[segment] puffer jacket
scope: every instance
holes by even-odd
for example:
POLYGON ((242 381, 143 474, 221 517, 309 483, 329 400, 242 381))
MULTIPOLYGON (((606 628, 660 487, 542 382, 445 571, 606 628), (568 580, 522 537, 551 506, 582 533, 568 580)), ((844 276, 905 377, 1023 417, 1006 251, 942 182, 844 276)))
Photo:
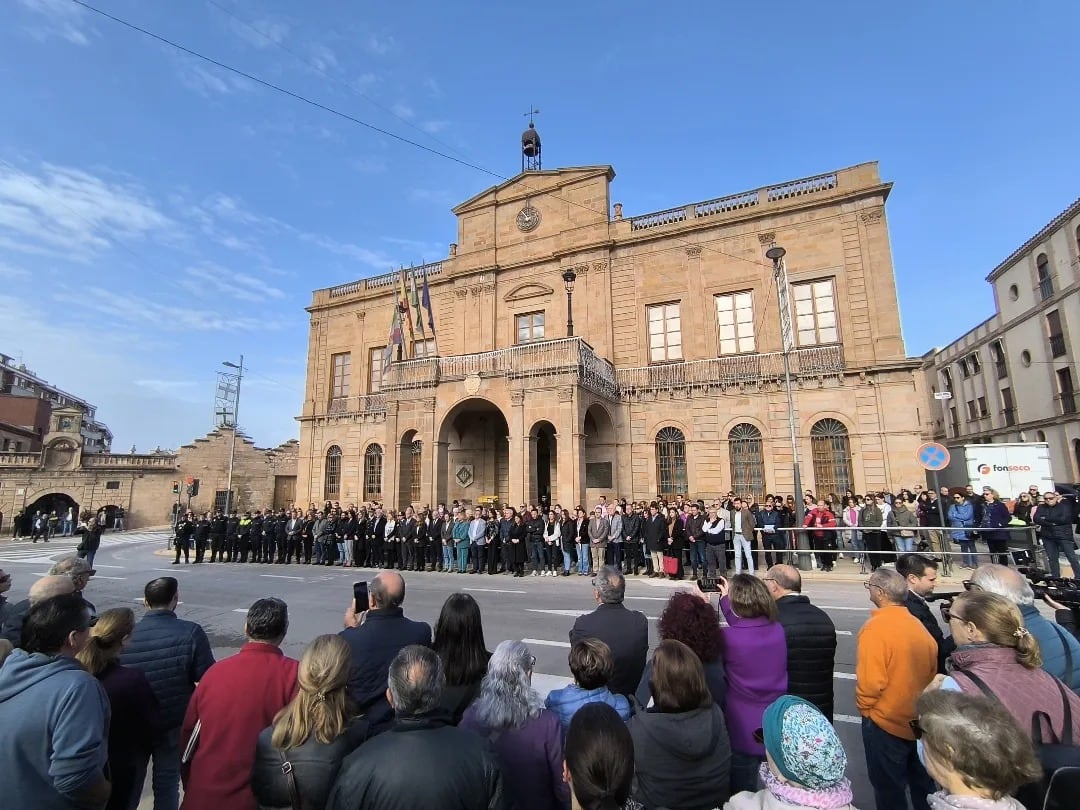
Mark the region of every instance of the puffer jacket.
POLYGON ((784 629, 787 645, 788 693, 813 703, 832 722, 834 709, 834 666, 837 643, 835 627, 831 619, 824 611, 812 604, 807 596, 800 594, 788 594, 777 601, 780 622, 784 629))
MULTIPOLYGON (((284 753, 287 761, 291 763, 293 776, 301 806, 307 808, 323 808, 345 757, 361 745, 368 736, 369 725, 359 717, 336 739, 328 744, 319 742, 313 735, 303 744, 284 753)), ((288 781, 282 770, 283 761, 280 751, 271 744, 272 726, 261 731, 258 738, 251 778, 251 786, 260 810, 293 810, 288 781)))
POLYGON ((215 662, 206 633, 197 623, 179 619, 173 611, 166 609, 152 609, 137 623, 130 644, 119 659, 121 664, 144 672, 159 703, 162 727, 167 730, 180 727, 195 685, 215 662))

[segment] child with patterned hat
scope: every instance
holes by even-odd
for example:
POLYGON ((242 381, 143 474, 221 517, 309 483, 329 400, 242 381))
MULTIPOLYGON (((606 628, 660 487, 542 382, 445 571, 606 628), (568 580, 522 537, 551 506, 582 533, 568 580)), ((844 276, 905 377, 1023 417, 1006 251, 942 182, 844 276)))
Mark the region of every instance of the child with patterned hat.
POLYGON ((785 695, 773 702, 764 712, 760 736, 766 750, 766 761, 760 767, 760 777, 765 789, 753 793, 744 791, 733 796, 724 806, 724 810, 790 810, 808 808, 815 810, 854 810, 850 782, 845 777, 847 761, 845 750, 832 725, 814 705, 800 698, 785 695))

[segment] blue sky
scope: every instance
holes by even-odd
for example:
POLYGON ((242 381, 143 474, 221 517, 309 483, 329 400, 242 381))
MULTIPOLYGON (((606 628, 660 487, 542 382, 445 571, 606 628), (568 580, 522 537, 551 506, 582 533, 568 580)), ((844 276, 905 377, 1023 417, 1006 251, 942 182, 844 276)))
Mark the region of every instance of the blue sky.
MULTIPOLYGON (((103 10, 371 123, 510 177, 519 169, 517 142, 530 103, 539 107, 547 167, 611 163, 618 173, 612 193, 632 215, 877 159, 895 187, 888 209, 906 342, 911 355, 948 342, 993 312, 987 272, 1080 194, 1075 48, 1080 8, 1076 2, 867 2, 649 3, 351 2, 263 0, 96 1, 103 10)), ((213 384, 220 361, 245 355, 249 368, 240 422, 263 447, 294 437, 303 393, 310 290, 444 256, 456 229, 450 207, 494 183, 494 177, 431 155, 290 99, 138 35, 65 0, 6 0, 0 42, 0 351, 21 357, 38 374, 95 403, 116 434, 116 448, 175 447, 212 427, 213 384)))

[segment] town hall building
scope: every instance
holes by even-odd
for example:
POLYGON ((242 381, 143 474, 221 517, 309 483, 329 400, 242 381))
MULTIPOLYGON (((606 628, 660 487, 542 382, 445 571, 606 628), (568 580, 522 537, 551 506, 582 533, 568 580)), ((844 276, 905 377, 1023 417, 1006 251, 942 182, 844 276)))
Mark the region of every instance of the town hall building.
POLYGON ((394 506, 469 502, 593 504, 600 494, 638 499, 672 496, 795 494, 777 283, 767 249, 784 247, 792 323, 790 359, 796 438, 804 488, 819 493, 899 488, 924 480, 915 458, 926 418, 920 361, 905 356, 885 211, 890 186, 870 163, 650 213, 628 214, 610 198, 615 172, 607 165, 541 170, 537 164, 455 207, 457 235, 444 259, 403 274, 429 286, 432 330, 410 310, 403 343, 385 354, 403 284, 398 271, 313 292, 306 389, 302 415, 296 491, 298 501, 382 502, 394 506))

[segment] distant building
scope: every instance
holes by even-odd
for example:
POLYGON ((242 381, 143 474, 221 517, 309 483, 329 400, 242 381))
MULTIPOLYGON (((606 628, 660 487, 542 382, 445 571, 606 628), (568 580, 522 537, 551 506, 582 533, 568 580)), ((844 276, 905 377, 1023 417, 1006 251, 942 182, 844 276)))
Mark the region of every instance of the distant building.
POLYGON ((1027 441, 1046 441, 1049 445, 1053 473, 1058 482, 1080 482, 1080 429, 1077 348, 1080 343, 1080 200, 1076 201, 992 270, 986 280, 993 285, 996 313, 944 348, 935 349, 923 356, 935 438, 951 444, 1027 441), (951 392, 951 400, 932 399, 939 392, 951 392))
POLYGON ((0 394, 0 452, 40 452, 43 440, 48 428, 53 405, 47 400, 31 397, 9 394, 0 394))
MULTIPOLYGON (((0 353, 0 394, 16 397, 34 398, 48 402, 52 408, 74 408, 79 412, 81 445, 86 453, 110 453, 113 435, 107 426, 96 419, 96 407, 85 400, 68 393, 37 376, 24 365, 11 357, 0 353)), ((12 444, 3 450, 31 450, 30 446, 15 448, 21 441, 19 437, 11 435, 12 444)), ((7 423, 6 414, 0 405, 0 422, 7 423)), ((39 443, 34 449, 41 449, 39 443)), ((20 412, 17 408, 12 413, 20 412)))

